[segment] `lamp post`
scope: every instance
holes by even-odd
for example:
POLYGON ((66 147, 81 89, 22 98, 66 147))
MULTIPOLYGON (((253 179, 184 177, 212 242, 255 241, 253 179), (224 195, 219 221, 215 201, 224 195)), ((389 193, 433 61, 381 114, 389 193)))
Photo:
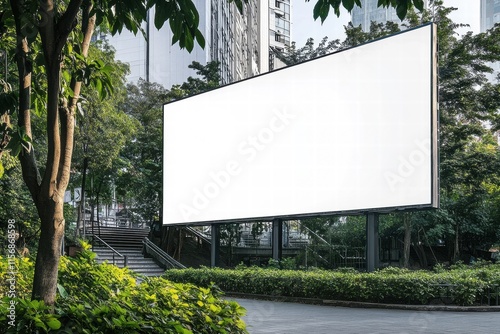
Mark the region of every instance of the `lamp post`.
POLYGON ((4 63, 4 79, 7 83, 8 77, 8 55, 6 50, 0 50, 0 57, 3 57, 4 63))

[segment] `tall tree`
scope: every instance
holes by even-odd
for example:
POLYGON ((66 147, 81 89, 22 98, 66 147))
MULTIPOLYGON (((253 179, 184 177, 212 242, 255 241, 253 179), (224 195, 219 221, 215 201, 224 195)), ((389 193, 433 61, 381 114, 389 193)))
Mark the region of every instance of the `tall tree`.
MULTIPOLYGON (((125 101, 127 92, 125 82, 125 76, 128 71, 128 66, 114 60, 114 51, 108 46, 107 42, 101 41, 91 48, 93 52, 89 55, 89 59, 99 59, 107 64, 110 69, 110 76, 113 82, 113 91, 108 98, 103 100, 98 97, 97 91, 90 89, 84 89, 85 98, 80 104, 75 135, 76 142, 74 158, 74 170, 83 194, 88 195, 92 207, 98 205, 104 196, 109 202, 111 198, 111 188, 119 170, 121 162, 119 156, 125 144, 135 133, 138 125, 136 121, 124 112, 122 107, 125 101), (94 181, 95 187, 88 187, 89 179, 94 181), (86 178, 89 171, 90 177, 86 178)), ((82 209, 85 198, 81 198, 80 209, 82 209)), ((82 210, 78 210, 82 219, 83 217, 82 210)), ((92 215, 95 210, 91 209, 92 215)))
MULTIPOLYGON (((117 33, 125 27, 137 34, 141 23, 147 19, 147 11, 154 3, 149 1, 116 3, 107 1, 71 0, 62 2, 48 1, 20 1, 10 0, 10 7, 3 3, 0 8, 1 14, 2 36, 15 36, 18 83, 17 125, 20 133, 19 143, 22 147, 19 157, 21 163, 23 177, 35 204, 41 223, 41 233, 35 269, 32 298, 44 300, 49 305, 54 304, 61 241, 64 230, 63 199, 69 180, 74 140, 74 118, 81 91, 82 84, 92 84, 103 96, 112 86, 107 77, 93 74, 105 72, 106 66, 98 61, 88 61, 87 56, 95 24, 107 25, 112 33, 117 33), (47 134, 47 162, 40 172, 32 145, 32 78, 45 81, 45 103, 37 103, 45 107, 47 134)), ((156 10, 155 23, 159 29, 165 21, 170 20, 174 35, 174 41, 179 41, 180 46, 192 50, 195 40, 204 45, 203 37, 198 29, 199 15, 191 1, 163 1, 159 4, 165 10, 156 10)), ((2 115, 6 112, 2 107, 2 115)))
POLYGON ((160 218, 162 198, 162 146, 163 117, 162 106, 168 99, 168 91, 158 84, 141 80, 135 85, 128 85, 127 89, 128 93, 124 106, 124 112, 138 122, 138 131, 127 143, 120 155, 125 166, 118 172, 116 187, 119 200, 127 205, 127 209, 137 213, 134 219, 140 219, 140 223, 149 223, 160 218))

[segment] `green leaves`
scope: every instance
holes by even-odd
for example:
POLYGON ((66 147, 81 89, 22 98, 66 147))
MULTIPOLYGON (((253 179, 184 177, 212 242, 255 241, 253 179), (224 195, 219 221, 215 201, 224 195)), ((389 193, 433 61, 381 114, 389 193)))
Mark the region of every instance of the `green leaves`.
MULTIPOLYGON (((173 44, 178 42, 180 47, 192 52, 195 41, 203 48, 206 44, 201 32, 198 28, 200 19, 199 14, 192 0, 159 0, 155 1, 151 0, 145 1, 133 0, 135 1, 103 1, 98 3, 93 10, 96 15, 96 21, 97 25, 105 26, 113 34, 121 33, 124 28, 136 34, 140 31, 145 34, 140 25, 146 22, 148 10, 154 7, 154 16, 153 21, 156 28, 160 30, 168 20, 173 34, 172 42, 173 44)), ((242 0, 235 0, 237 7, 242 8, 242 0)))
POLYGON ((409 7, 411 7, 411 1, 406 0, 399 0, 396 7, 396 12, 400 20, 404 20, 408 11, 409 7))
POLYGON ((204 287, 210 282, 215 282, 223 291, 304 298, 365 301, 369 302, 410 304, 425 304, 439 295, 440 284, 445 283, 456 287, 451 292, 451 297, 454 304, 459 305, 471 305, 480 301, 482 295, 486 298, 486 291, 496 284, 500 284, 500 265, 490 265, 478 267, 480 268, 463 267, 437 272, 423 271, 425 270, 414 271, 393 267, 389 267, 373 273, 359 272, 351 268, 345 268, 333 271, 320 270, 308 271, 272 270, 253 267, 245 269, 232 270, 213 268, 170 270, 165 273, 166 277, 172 281, 196 284, 204 287))
POLYGON ((354 0, 342 0, 342 5, 343 3, 344 8, 346 8, 349 12, 354 8, 355 2, 354 0))
POLYGON ((328 15, 330 7, 329 2, 328 0, 318 0, 318 1, 314 7, 313 12, 313 18, 316 20, 319 16, 321 19, 322 24, 328 15))
POLYGON ((424 1, 422 0, 413 0, 414 4, 415 8, 416 8, 420 11, 423 11, 424 9, 424 1))
POLYGON ((172 40, 172 44, 179 42, 179 47, 187 49, 190 53, 193 49, 195 40, 203 49, 205 45, 205 40, 201 32, 198 28, 200 19, 199 14, 194 4, 191 0, 179 0, 175 1, 161 0, 156 5, 156 9, 154 21, 156 29, 160 29, 166 21, 168 21, 173 35, 172 40))
MULTIPOLYGON (((47 306, 43 301, 25 299, 15 298, 16 305, 16 325, 19 332, 32 333, 39 333, 41 328, 44 332, 48 332, 51 330, 59 330, 62 325, 57 314, 51 314, 51 307, 47 306)), ((16 328, 10 327, 8 333, 16 328)))
POLYGON ((30 151, 32 142, 30 137, 28 136, 24 127, 19 127, 17 130, 10 133, 10 140, 5 150, 10 150, 11 156, 18 156, 21 152, 22 148, 23 149, 28 152, 30 151))
MULTIPOLYGON (((359 0, 317 0, 313 10, 313 19, 321 18, 321 22, 323 23, 329 14, 330 7, 332 7, 336 16, 340 16, 340 6, 343 6, 347 11, 351 12, 355 6, 362 7, 362 2, 359 0)), ((424 0, 378 0, 377 7, 395 7, 398 17, 402 20, 404 20, 407 14, 409 9, 415 6, 419 11, 423 11, 424 7, 424 0)))

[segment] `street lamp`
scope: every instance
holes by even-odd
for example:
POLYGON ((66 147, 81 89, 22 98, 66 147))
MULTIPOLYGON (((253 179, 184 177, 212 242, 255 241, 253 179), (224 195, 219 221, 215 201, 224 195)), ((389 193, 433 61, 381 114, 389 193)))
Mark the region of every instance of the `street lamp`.
POLYGON ((4 59, 4 78, 7 83, 8 77, 8 54, 6 50, 0 50, 0 57, 3 57, 4 59))

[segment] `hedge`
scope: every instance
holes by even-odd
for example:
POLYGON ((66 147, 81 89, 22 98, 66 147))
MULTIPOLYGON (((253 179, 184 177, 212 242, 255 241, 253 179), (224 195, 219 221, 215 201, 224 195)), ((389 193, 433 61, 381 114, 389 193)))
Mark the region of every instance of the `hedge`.
POLYGON ((324 270, 304 271, 265 269, 255 267, 243 269, 233 270, 214 268, 168 270, 163 277, 175 282, 190 283, 201 286, 209 286, 214 283, 225 292, 231 292, 302 298, 401 304, 427 304, 433 300, 447 298, 449 303, 466 306, 482 303, 489 292, 494 291, 496 287, 500 286, 500 265, 491 265, 478 268, 471 268, 460 266, 450 270, 439 269, 435 271, 413 271, 391 267, 371 273, 363 273, 352 270, 328 271, 324 270))

